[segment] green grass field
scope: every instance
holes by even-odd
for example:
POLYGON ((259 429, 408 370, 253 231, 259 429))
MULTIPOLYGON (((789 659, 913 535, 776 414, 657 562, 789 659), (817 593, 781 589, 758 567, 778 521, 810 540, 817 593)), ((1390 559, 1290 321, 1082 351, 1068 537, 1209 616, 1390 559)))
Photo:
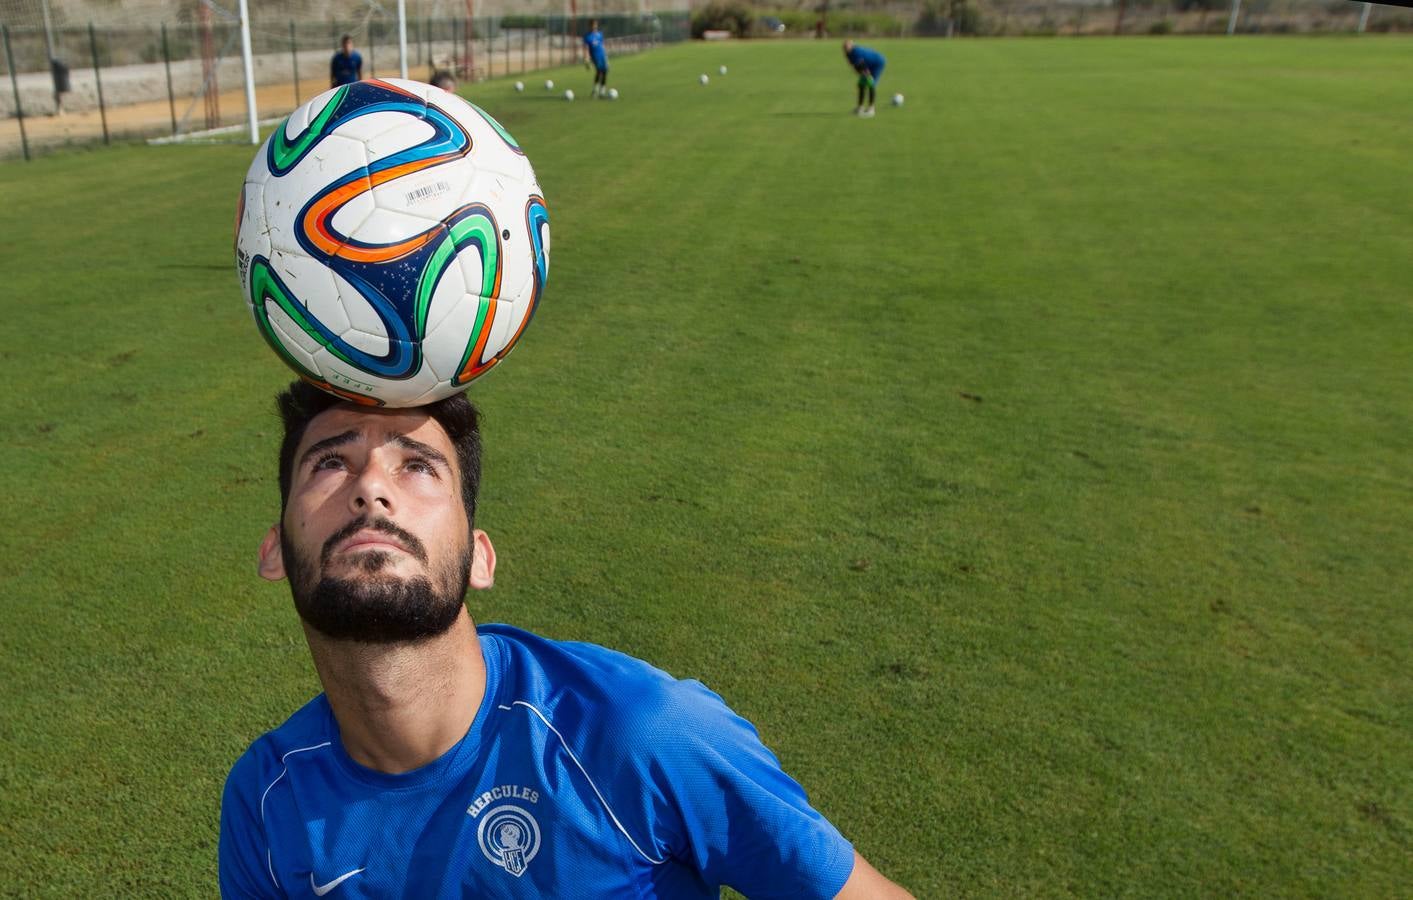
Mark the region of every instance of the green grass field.
MULTIPOLYGON (((471 391, 487 415, 483 521, 500 551, 497 588, 470 598, 472 617, 610 645, 709 684, 752 721, 820 808, 884 871, 922 896, 1395 896, 1408 891, 1413 813, 1413 457, 1413 198, 1409 39, 1183 39, 890 42, 883 90, 909 99, 868 122, 851 118, 852 80, 834 44, 678 46, 614 63, 620 103, 589 102, 582 69, 548 73, 582 96, 574 105, 498 81, 467 90, 527 148, 550 202, 554 242, 549 289, 519 349, 471 391)), ((0 598, 0 895, 213 896, 219 789, 234 757, 319 689, 286 590, 255 577, 255 545, 277 514, 273 393, 290 377, 258 337, 237 290, 230 249, 235 198, 250 147, 101 149, 0 166, 0 270, 5 318, 0 598)))

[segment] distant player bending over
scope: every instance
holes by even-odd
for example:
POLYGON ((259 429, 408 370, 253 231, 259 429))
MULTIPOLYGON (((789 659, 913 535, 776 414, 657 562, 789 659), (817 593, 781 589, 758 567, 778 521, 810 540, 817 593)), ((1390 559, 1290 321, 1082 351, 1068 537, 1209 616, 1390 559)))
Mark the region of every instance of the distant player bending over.
POLYGON ((596 18, 590 21, 590 29, 583 39, 586 66, 591 63, 595 71, 595 76, 593 90, 593 97, 603 97, 607 95, 606 81, 608 72, 608 66, 603 36, 599 29, 599 23, 596 18))
POLYGON ((855 114, 864 117, 873 117, 875 113, 875 97, 877 84, 880 79, 885 66, 885 57, 876 51, 856 44, 847 38, 843 43, 843 50, 849 64, 858 74, 858 96, 855 114), (865 106, 865 93, 868 97, 865 106))

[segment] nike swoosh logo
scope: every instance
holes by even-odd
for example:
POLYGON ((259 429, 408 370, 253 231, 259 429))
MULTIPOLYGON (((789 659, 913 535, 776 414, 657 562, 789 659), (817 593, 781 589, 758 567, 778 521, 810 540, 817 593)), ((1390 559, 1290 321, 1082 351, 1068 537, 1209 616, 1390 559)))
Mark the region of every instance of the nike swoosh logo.
POLYGON ((313 872, 310 873, 310 879, 311 887, 316 896, 322 897, 330 892, 346 880, 364 871, 364 868, 359 868, 346 873, 321 886, 315 882, 313 872))

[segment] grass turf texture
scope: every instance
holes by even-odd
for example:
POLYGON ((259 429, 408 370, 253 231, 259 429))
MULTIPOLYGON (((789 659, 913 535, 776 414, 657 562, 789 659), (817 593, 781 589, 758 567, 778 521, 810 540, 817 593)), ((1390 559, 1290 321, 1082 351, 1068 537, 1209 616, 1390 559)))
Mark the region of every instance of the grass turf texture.
MULTIPOLYGON (((501 553, 497 588, 470 598, 473 617, 613 646, 709 684, 752 720, 814 800, 879 867, 923 896, 1329 894, 1390 897, 1407 888, 1413 766, 1409 549, 1413 420, 1408 262, 1413 253, 1407 39, 1305 39, 879 42, 890 63, 881 89, 907 93, 909 106, 853 120, 853 79, 834 44, 679 46, 613 64, 622 101, 567 103, 497 81, 468 90, 528 148, 550 201, 554 242, 549 291, 522 347, 471 392, 485 410, 488 454, 482 521, 501 553), (703 89, 696 74, 731 67, 703 89)), ((255 544, 276 513, 274 391, 290 377, 259 339, 236 290, 229 243, 234 200, 249 148, 132 148, 62 155, 0 168, 6 323, 0 661, 0 885, 21 895, 212 894, 220 785, 234 756, 318 689, 286 592, 254 577, 255 544)), ((589 86, 586 72, 549 72, 562 87, 589 86)))

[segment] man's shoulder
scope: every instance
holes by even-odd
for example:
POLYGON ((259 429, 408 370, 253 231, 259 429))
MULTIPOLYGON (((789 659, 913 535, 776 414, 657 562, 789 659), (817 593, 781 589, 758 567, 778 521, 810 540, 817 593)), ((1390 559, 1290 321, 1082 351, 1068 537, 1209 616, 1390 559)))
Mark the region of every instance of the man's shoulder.
POLYGON ((687 736, 708 733, 712 725, 737 718, 720 698, 699 681, 679 678, 637 657, 592 643, 553 640, 506 626, 494 625, 480 628, 483 635, 492 635, 506 650, 506 673, 498 703, 513 708, 518 704, 532 714, 537 714, 567 737, 571 733, 589 744, 609 743, 622 747, 650 748, 687 736))
POLYGON ((291 755, 321 749, 331 745, 330 712, 325 696, 321 693, 295 712, 283 723, 254 740, 231 768, 227 781, 228 787, 247 790, 253 788, 262 789, 265 782, 278 775, 291 755))
POLYGON ((567 694, 615 705, 626 698, 639 701, 669 697, 685 683, 643 659, 594 643, 549 638, 506 625, 490 624, 477 628, 483 637, 490 637, 501 652, 508 689, 551 701, 567 694))

